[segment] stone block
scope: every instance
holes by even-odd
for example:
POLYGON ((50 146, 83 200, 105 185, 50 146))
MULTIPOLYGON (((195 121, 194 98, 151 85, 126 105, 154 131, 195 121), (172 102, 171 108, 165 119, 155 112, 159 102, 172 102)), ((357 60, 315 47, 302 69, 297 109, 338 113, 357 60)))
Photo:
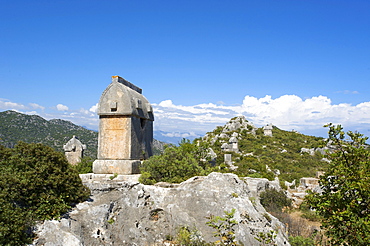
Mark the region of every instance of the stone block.
POLYGON ((117 174, 121 175, 138 174, 140 173, 139 167, 141 163, 141 161, 137 160, 95 160, 93 164, 93 172, 96 174, 117 174))

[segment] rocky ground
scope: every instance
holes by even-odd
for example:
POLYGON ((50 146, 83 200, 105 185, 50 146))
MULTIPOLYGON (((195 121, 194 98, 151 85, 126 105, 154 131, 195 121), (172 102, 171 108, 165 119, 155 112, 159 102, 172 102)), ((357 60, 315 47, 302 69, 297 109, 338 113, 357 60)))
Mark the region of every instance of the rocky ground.
POLYGON ((198 237, 208 242, 216 241, 218 238, 213 237, 214 229, 205 224, 209 215, 223 216, 225 211, 237 210, 233 218, 238 222, 235 228, 236 239, 245 245, 261 245, 255 238, 258 233, 267 233, 273 230, 277 234, 275 241, 277 245, 289 245, 283 224, 274 217, 266 212, 260 204, 256 194, 270 185, 269 181, 262 179, 255 179, 243 180, 232 174, 212 173, 204 177, 194 177, 176 186, 169 185, 164 187, 144 185, 132 179, 128 181, 123 181, 118 177, 102 178, 98 180, 90 177, 84 179, 84 183, 91 189, 92 195, 90 200, 79 204, 60 220, 46 221, 38 227, 37 232, 38 236, 33 245, 136 245, 165 245, 167 239, 176 237, 179 228, 185 226, 198 230, 198 237))

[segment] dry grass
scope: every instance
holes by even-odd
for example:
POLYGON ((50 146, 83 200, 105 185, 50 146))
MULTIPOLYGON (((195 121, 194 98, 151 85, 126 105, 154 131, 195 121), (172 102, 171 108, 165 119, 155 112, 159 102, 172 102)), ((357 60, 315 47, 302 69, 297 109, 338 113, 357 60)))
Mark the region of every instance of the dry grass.
POLYGON ((298 210, 293 210, 291 211, 275 213, 270 213, 277 218, 283 223, 285 224, 286 228, 286 232, 289 237, 294 237, 301 236, 307 238, 312 238, 316 242, 321 242, 321 245, 327 245, 326 242, 327 241, 322 230, 320 229, 321 223, 317 221, 311 221, 305 218, 301 217, 303 213, 298 210))

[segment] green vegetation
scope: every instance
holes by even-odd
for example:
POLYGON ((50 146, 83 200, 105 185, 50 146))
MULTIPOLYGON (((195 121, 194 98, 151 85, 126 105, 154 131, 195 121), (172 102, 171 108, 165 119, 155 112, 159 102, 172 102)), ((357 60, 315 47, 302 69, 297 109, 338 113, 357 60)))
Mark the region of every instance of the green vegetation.
POLYGON ((321 138, 309 136, 294 132, 290 132, 281 130, 273 126, 273 137, 265 136, 259 128, 254 135, 245 130, 240 132, 241 137, 239 144, 240 154, 236 153, 232 153, 235 163, 238 167, 236 173, 240 176, 251 176, 250 170, 256 170, 260 177, 264 177, 273 180, 274 174, 266 169, 267 164, 271 170, 279 170, 281 174, 279 175, 280 180, 292 181, 296 179, 298 180, 303 177, 314 177, 316 172, 327 164, 320 160, 324 157, 317 153, 313 156, 306 153, 301 153, 301 148, 312 148, 323 147, 325 143, 321 138), (246 157, 247 152, 252 154, 246 157))
POLYGON ((206 243, 203 239, 200 232, 195 228, 192 229, 186 226, 184 226, 179 229, 176 237, 174 241, 175 245, 179 245, 196 246, 208 246, 215 245, 212 243, 206 243))
POLYGON ((271 231, 266 233, 262 232, 258 233, 255 239, 261 243, 261 245, 265 246, 270 245, 272 246, 277 245, 274 241, 277 235, 276 234, 272 229, 271 231))
POLYGON ((74 168, 76 168, 79 174, 90 173, 92 173, 92 165, 94 160, 90 157, 83 157, 80 162, 75 165, 74 168))
POLYGON ((48 147, 41 144, 29 144, 21 142, 12 149, 6 148, 0 145, 0 245, 22 245, 30 242, 32 237, 30 227, 37 221, 55 218, 68 211, 73 204, 86 200, 89 196, 89 192, 85 186, 83 186, 76 170, 69 165, 64 155, 48 147))
POLYGON ((88 148, 84 151, 84 155, 95 159, 97 155, 97 146, 98 132, 86 129, 86 128, 76 125, 68 121, 57 119, 53 119, 48 121, 37 115, 27 115, 12 111, 0 112, 0 145, 11 148, 15 146, 20 141, 28 143, 40 143, 49 146, 58 151, 63 152, 63 145, 67 143, 67 141, 71 139, 73 135, 77 136, 82 143, 87 145, 88 148))
POLYGON ((301 217, 307 219, 311 221, 315 221, 320 222, 322 219, 323 218, 319 215, 313 210, 311 210, 310 206, 307 201, 306 199, 300 206, 299 209, 302 213, 301 217))
POLYGON ((340 125, 336 126, 329 124, 329 139, 337 146, 337 150, 328 157, 331 161, 324 175, 320 177, 320 184, 322 187, 322 193, 309 194, 306 198, 308 203, 322 218, 322 226, 332 245, 370 245, 370 191, 369 187, 370 175, 370 154, 368 146, 365 142, 368 138, 359 133, 350 131, 347 133, 348 139, 340 125))
POLYGON ((289 242, 291 245, 292 246, 313 246, 317 245, 313 239, 311 238, 306 238, 302 236, 298 236, 294 237, 290 236, 292 237, 289 237, 289 242))
MULTIPOLYGON (((313 228, 307 224, 307 220, 303 219, 302 217, 307 218, 303 216, 303 215, 307 215, 310 219, 317 219, 317 217, 312 211, 308 209, 305 203, 301 205, 300 211, 304 213, 301 217, 292 216, 290 213, 298 211, 292 210, 292 204, 291 200, 285 195, 284 191, 278 191, 274 189, 268 189, 265 191, 260 193, 260 201, 266 210, 284 224, 286 225, 287 232, 289 236, 289 241, 291 245, 300 246, 313 246, 320 242, 321 238, 320 239, 321 233, 320 235, 316 229, 317 228, 313 228)), ((274 235, 277 236, 272 232, 268 233, 262 234, 257 235, 259 241, 265 245, 274 245, 274 235)), ((267 220, 271 223, 271 218, 266 212, 264 215, 267 220)))
POLYGON ((224 217, 210 215, 212 216, 207 217, 209 220, 206 224, 211 227, 215 229, 214 237, 220 238, 220 240, 215 242, 216 245, 231 245, 235 246, 239 245, 235 238, 235 231, 234 227, 239 223, 234 219, 233 218, 236 210, 233 208, 230 212, 224 211, 225 215, 224 217))
POLYGON ((142 174, 139 181, 146 184, 153 184, 160 181, 167 182, 178 183, 183 181, 194 176, 202 175, 204 170, 199 164, 198 160, 195 158, 197 149, 195 145, 192 144, 188 141, 184 140, 178 147, 174 146, 165 148, 164 153, 159 156, 152 156, 149 160, 145 161, 141 169, 142 174))
POLYGON ((265 191, 260 193, 260 201, 261 205, 263 205, 266 210, 270 212, 277 213, 282 212, 283 208, 290 208, 292 204, 291 200, 285 195, 284 191, 278 191, 275 189, 268 189, 265 191))
POLYGON ((303 177, 314 177, 317 171, 325 169, 328 164, 322 160, 324 156, 318 151, 313 155, 306 153, 301 153, 301 148, 305 148, 309 149, 313 148, 324 147, 326 143, 323 138, 308 136, 295 132, 283 131, 274 126, 273 133, 273 137, 268 136, 264 136, 262 128, 254 129, 250 124, 248 127, 239 129, 234 131, 224 131, 224 127, 217 127, 213 132, 209 132, 204 138, 195 139, 192 143, 188 140, 184 140, 177 146, 166 147, 163 155, 155 156, 144 162, 141 169, 143 175, 141 181, 146 184, 151 184, 162 181, 171 182, 181 182, 193 176, 202 175, 206 175, 213 171, 222 172, 231 172, 243 177, 267 178, 272 181, 276 174, 273 172, 278 169, 280 173, 279 178, 281 182, 288 181, 298 180, 303 177), (238 133, 238 138, 239 152, 224 152, 221 148, 222 144, 227 143, 233 133, 238 133), (224 161, 224 154, 231 154, 233 163, 237 168, 235 169, 230 168, 224 161), (213 159, 209 153, 210 147, 218 157, 213 159))

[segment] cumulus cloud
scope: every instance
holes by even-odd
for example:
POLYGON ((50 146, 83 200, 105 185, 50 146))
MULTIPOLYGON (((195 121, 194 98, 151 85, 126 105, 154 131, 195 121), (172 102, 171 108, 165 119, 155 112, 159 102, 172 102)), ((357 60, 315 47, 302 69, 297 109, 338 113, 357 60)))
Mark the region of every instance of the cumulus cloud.
POLYGON ((30 107, 34 109, 39 109, 43 110, 46 108, 38 104, 34 103, 29 103, 30 107))
POLYGON ((160 135, 167 137, 186 138, 193 137, 198 137, 199 135, 194 133, 194 132, 167 132, 168 133, 163 133, 160 135))
POLYGON ((97 113, 98 103, 94 105, 88 110, 93 113, 97 113))
MULTIPOLYGON (((269 95, 259 98, 248 95, 241 99, 239 105, 232 105, 207 103, 194 105, 177 105, 171 100, 165 100, 159 103, 153 103, 154 115, 155 119, 154 124, 154 131, 160 131, 163 136, 170 137, 181 137, 190 138, 199 136, 211 131, 217 126, 223 125, 233 117, 243 115, 258 127, 271 123, 280 128, 286 130, 290 130, 294 129, 306 134, 316 135, 318 131, 324 136, 326 131, 322 126, 328 123, 340 124, 351 130, 358 130, 366 135, 370 126, 370 102, 364 102, 354 105, 347 103, 333 104, 330 98, 321 95, 303 99, 296 95, 284 95, 277 98, 273 98, 269 95)), ((4 99, 0 99, 0 109, 11 109, 24 112, 28 114, 37 114, 47 119, 57 118, 69 120, 76 124, 86 126, 91 129, 97 129, 99 121, 96 113, 98 104, 93 105, 88 109, 70 110, 67 106, 60 104, 53 108, 54 111, 49 112, 51 108, 46 109, 42 106, 35 103, 31 103, 27 106, 4 99)))
POLYGON ((284 95, 275 99, 268 95, 261 98, 246 95, 241 104, 236 106, 230 106, 211 104, 201 104, 189 106, 177 105, 170 100, 163 101, 158 104, 153 104, 156 119, 155 126, 155 130, 160 130, 170 132, 186 132, 190 130, 197 132, 204 132, 213 130, 215 126, 224 124, 234 116, 245 115, 249 121, 253 122, 256 126, 262 126, 269 123, 272 123, 282 129, 287 130, 295 129, 301 131, 312 129, 321 129, 323 125, 331 122, 335 124, 341 124, 348 127, 361 125, 370 128, 370 102, 364 102, 357 105, 353 105, 344 103, 338 104, 333 104, 330 98, 321 95, 303 99, 295 95, 284 95))
POLYGON ((11 109, 16 110, 21 110, 26 109, 28 108, 24 105, 19 103, 10 102, 9 100, 5 99, 0 99, 0 109, 5 109, 7 110, 11 109))
POLYGON ((68 107, 62 104, 57 104, 56 107, 58 111, 67 111, 70 109, 68 107))

